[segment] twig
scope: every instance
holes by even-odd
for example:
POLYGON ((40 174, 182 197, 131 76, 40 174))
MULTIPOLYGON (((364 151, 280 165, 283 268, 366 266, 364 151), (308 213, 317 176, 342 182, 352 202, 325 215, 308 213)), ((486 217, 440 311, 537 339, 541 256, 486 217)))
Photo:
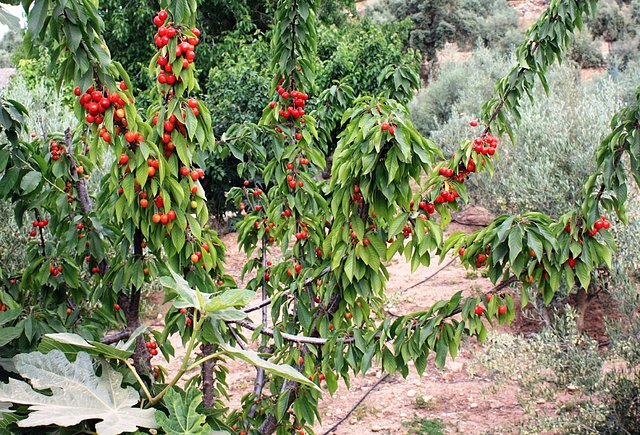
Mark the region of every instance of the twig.
POLYGON ((130 337, 133 331, 129 328, 123 330, 107 336, 103 337, 100 341, 101 343, 106 344, 111 344, 116 343, 122 340, 127 339, 130 337))
POLYGON ((78 176, 75 184, 78 198, 83 214, 87 215, 92 212, 93 206, 89 195, 85 178, 79 174, 77 174, 77 164, 73 154, 74 150, 73 141, 70 128, 65 129, 65 145, 67 146, 68 154, 70 161, 70 171, 73 177, 74 174, 78 176))
MULTIPOLYGON (((262 308, 268 305, 272 302, 272 298, 268 298, 264 299, 258 303, 250 305, 242 310, 246 313, 252 312, 262 308)), ((312 278, 308 278, 303 284, 303 287, 310 285, 314 281, 326 275, 331 272, 331 267, 327 266, 316 276, 312 278)), ((281 294, 288 294, 292 290, 286 290, 281 294)))
MULTIPOLYGON (((39 225, 39 233, 43 257, 47 258, 46 252, 46 248, 44 236, 43 227, 39 225)), ((34 214, 37 221, 39 222, 41 221, 41 217, 38 209, 36 207, 34 210, 34 214)))
POLYGON ((452 259, 439 269, 432 274, 426 278, 404 289, 396 293, 403 293, 409 290, 419 286, 423 284, 433 278, 453 263, 456 259, 456 257, 453 257, 452 259))
POLYGON ((323 433, 323 435, 327 435, 335 431, 338 427, 342 423, 349 418, 349 417, 368 396, 372 392, 383 382, 390 376, 388 373, 381 378, 361 397, 348 412, 345 416, 340 419, 332 426, 328 430, 323 433))

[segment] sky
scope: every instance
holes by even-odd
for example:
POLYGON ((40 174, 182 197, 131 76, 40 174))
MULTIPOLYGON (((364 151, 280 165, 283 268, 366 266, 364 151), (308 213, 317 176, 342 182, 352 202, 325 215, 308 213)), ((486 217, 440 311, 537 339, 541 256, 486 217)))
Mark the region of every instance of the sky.
MULTIPOLYGON (((23 11, 22 6, 18 5, 19 6, 4 5, 4 4, 0 6, 1 7, 8 11, 12 14, 16 16, 20 17, 21 21, 24 26, 25 22, 23 15, 23 11)), ((0 24, 0 38, 8 31, 8 27, 2 24, 0 24)))

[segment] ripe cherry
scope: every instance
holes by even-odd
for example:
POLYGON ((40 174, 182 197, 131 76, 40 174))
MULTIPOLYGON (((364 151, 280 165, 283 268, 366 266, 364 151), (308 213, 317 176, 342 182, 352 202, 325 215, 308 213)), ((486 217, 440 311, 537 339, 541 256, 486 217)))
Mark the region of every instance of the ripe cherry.
POLYGON ((120 304, 115 303, 117 304, 114 304, 114 308, 117 312, 118 311, 122 308, 118 305, 120 304))
POLYGON ((475 309, 475 314, 477 315, 481 315, 483 314, 485 310, 483 306, 477 305, 475 309))
POLYGON ((200 259, 198 255, 195 253, 194 252, 191 256, 191 260, 193 263, 197 263, 200 259))
POLYGON ((507 307, 503 305, 501 305, 500 307, 499 305, 498 312, 501 316, 502 315, 506 314, 507 310, 507 307))
POLYGON ((389 130, 390 126, 390 124, 386 121, 381 124, 381 128, 384 132, 385 131, 389 130))
POLYGON ((471 121, 470 122, 470 126, 472 127, 476 127, 478 124, 477 120, 473 120, 471 121))
POLYGON ((72 310, 71 308, 67 308, 66 313, 67 315, 71 315, 72 314, 72 310))
POLYGON ((119 162, 120 165, 124 165, 128 163, 129 159, 128 155, 123 153, 120 157, 119 162))

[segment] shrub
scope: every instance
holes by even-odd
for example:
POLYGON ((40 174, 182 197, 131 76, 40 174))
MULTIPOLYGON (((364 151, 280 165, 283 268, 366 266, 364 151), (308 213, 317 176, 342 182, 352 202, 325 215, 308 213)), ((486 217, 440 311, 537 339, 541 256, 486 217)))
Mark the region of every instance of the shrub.
POLYGON ((403 65, 410 66, 417 72, 420 66, 420 55, 413 50, 406 50, 411 23, 407 21, 392 23, 375 24, 372 20, 364 18, 341 27, 333 26, 324 27, 319 30, 318 56, 321 62, 316 81, 318 89, 328 89, 336 79, 358 90, 359 95, 378 95, 382 90, 378 81, 378 75, 387 65, 403 65))
POLYGON ((603 67, 606 63, 600 48, 594 43, 588 33, 582 32, 574 36, 572 44, 569 53, 569 57, 574 61, 582 68, 598 68, 603 67))
POLYGON ((22 33, 15 31, 7 31, 4 35, 0 40, 0 68, 7 68, 15 66, 15 56, 16 52, 22 43, 22 33))
POLYGON ((615 353, 599 350, 596 342, 578 334, 575 325, 575 314, 569 309, 564 316, 558 318, 555 326, 527 339, 506 334, 490 336, 483 352, 476 355, 476 361, 497 378, 496 389, 506 381, 515 382, 520 389, 518 400, 530 418, 507 429, 515 432, 534 433, 548 432, 559 433, 638 433, 638 394, 640 377, 630 371, 606 369, 616 358, 615 353), (541 401, 554 403, 551 410, 536 409, 541 401))
POLYGON ((230 35, 222 39, 216 46, 213 55, 218 61, 209 71, 206 87, 206 103, 212 114, 213 126, 217 135, 221 135, 235 122, 257 122, 261 115, 264 104, 269 98, 270 75, 269 62, 269 44, 259 33, 254 40, 236 37, 230 35))
POLYGON ((372 8, 367 9, 367 14, 378 22, 410 19, 414 26, 410 33, 409 40, 411 47, 418 50, 429 59, 435 59, 437 50, 443 48, 446 42, 456 42, 460 45, 468 48, 476 44, 489 47, 501 44, 500 40, 506 37, 513 38, 512 31, 518 28, 517 12, 504 0, 481 1, 477 0, 464 0, 451 3, 443 0, 393 0, 386 2, 379 2, 372 8))
MULTIPOLYGON (((508 70, 509 60, 488 49, 481 48, 474 51, 473 55, 465 62, 449 62, 441 64, 433 71, 427 87, 420 90, 410 105, 413 121, 423 135, 429 135, 446 123, 454 113, 463 114, 470 117, 479 112, 481 103, 491 95, 492 84, 508 70)), ((443 143, 445 150, 451 150, 454 143, 443 143)))

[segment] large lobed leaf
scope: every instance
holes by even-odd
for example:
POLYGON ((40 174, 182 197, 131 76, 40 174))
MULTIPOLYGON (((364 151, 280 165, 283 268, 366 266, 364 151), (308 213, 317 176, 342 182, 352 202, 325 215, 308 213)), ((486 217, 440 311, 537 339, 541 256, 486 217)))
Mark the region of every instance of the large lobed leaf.
POLYGON ((68 361, 61 350, 53 350, 46 355, 39 352, 17 355, 14 360, 17 371, 24 377, 30 380, 32 387, 26 382, 10 379, 8 384, 0 384, 0 402, 6 402, 27 405, 31 411, 26 419, 19 421, 18 427, 33 427, 55 425, 66 427, 75 425, 85 420, 102 420, 95 425, 98 435, 115 435, 125 432, 135 432, 138 427, 151 428, 157 427, 153 409, 132 408, 139 403, 139 394, 131 387, 121 388, 122 375, 114 370, 106 363, 102 363, 102 377, 95 374, 90 354, 81 351, 73 363, 68 361), (52 393, 49 397, 32 389, 43 390, 50 389, 52 393))
POLYGON ((168 390, 164 398, 165 404, 169 412, 168 416, 163 412, 158 409, 155 413, 156 419, 160 427, 168 434, 183 435, 209 435, 212 429, 206 422, 206 416, 197 412, 197 408, 202 401, 202 392, 196 388, 188 388, 183 395, 173 389, 168 390))

